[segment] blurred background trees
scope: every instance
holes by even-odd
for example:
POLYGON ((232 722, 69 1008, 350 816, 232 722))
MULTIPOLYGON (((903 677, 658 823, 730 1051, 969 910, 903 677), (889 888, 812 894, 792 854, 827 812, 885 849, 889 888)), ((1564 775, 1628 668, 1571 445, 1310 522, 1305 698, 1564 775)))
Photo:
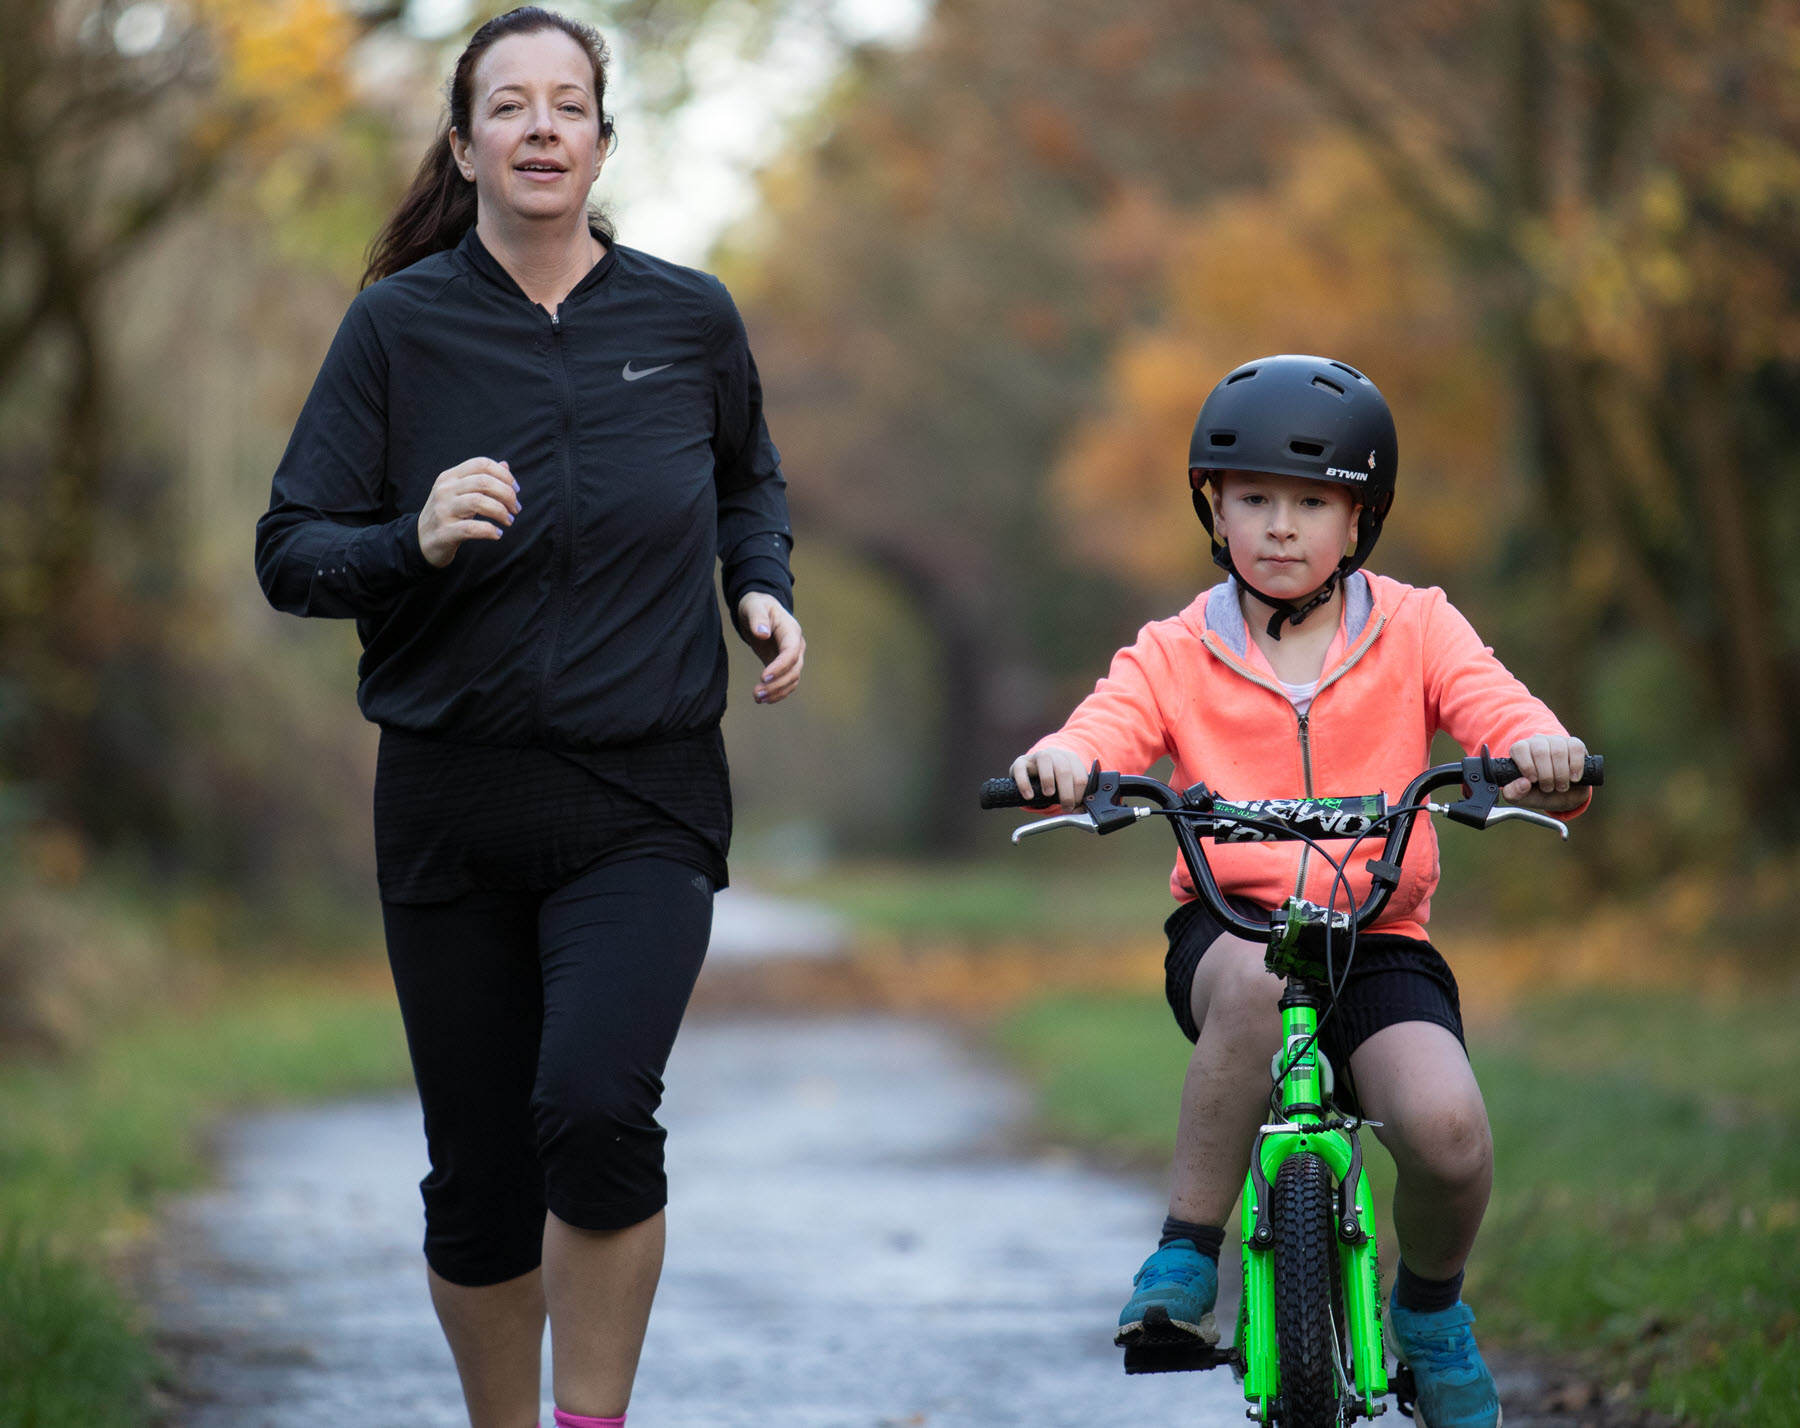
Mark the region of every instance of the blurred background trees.
MULTIPOLYGON (((252 732, 285 723, 279 698, 233 698, 266 680, 229 651, 230 602, 216 553, 229 543, 240 566, 242 498, 207 511, 197 499, 209 480, 247 489, 246 472, 218 470, 249 453, 218 449, 228 413, 252 406, 260 361, 253 342, 206 324, 204 314, 254 322, 244 250, 268 263, 298 229, 320 234, 345 207, 358 233, 379 209, 365 197, 370 118, 351 95, 351 60, 360 38, 393 20, 393 13, 350 14, 321 0, 188 6, 5 0, 0 6, 0 548, 0 769, 11 819, 25 824, 51 878, 75 878, 93 847, 143 857, 164 872, 184 864, 201 875, 251 883, 278 870, 283 824, 317 840, 304 872, 331 864, 335 812, 324 825, 297 812, 293 777, 279 772, 293 746, 252 732)), ((300 306, 267 316, 289 323, 300 306)))
MULTIPOLYGON (((714 255, 746 311, 792 487, 810 680, 795 707, 730 715, 745 850, 909 854, 986 846, 969 790, 1060 719, 1142 621, 1169 613, 1215 577, 1185 493, 1186 436, 1205 392, 1233 364, 1275 350, 1322 350, 1368 370, 1397 408, 1403 455, 1399 500, 1376 566, 1403 579, 1444 584, 1509 661, 1615 764, 1587 869, 1627 892, 1682 866, 1791 869, 1796 827, 1800 380, 1800 6, 1768 0, 1486 0, 1325 10, 1284 0, 940 0, 910 41, 850 49, 837 83, 761 176, 762 205, 714 255)), ((0 813, 17 865, 52 883, 125 867, 285 919, 299 903, 368 912, 371 734, 353 711, 353 636, 269 613, 249 574, 249 534, 288 428, 359 273, 361 251, 430 137, 452 48, 405 11, 316 0, 0 0, 0 813)), ((625 38, 653 101, 672 108, 700 97, 682 60, 718 20, 742 44, 820 0, 633 0, 583 11, 625 38)))

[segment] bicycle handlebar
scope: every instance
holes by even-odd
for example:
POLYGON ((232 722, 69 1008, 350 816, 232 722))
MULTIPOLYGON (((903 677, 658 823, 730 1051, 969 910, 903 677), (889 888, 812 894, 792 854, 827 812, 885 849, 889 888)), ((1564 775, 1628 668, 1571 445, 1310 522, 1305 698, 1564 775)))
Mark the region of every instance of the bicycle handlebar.
MULTIPOLYGON (((1520 777, 1513 760, 1493 758, 1484 746, 1480 754, 1425 770, 1409 784, 1397 807, 1390 811, 1384 794, 1346 798, 1280 799, 1235 803, 1219 798, 1201 783, 1181 792, 1153 778, 1100 771, 1097 760, 1090 772, 1083 798, 1095 831, 1106 834, 1135 822, 1142 811, 1123 807, 1120 798, 1144 797, 1169 814, 1195 890, 1221 925, 1256 942, 1268 936, 1269 923, 1249 920, 1227 903, 1215 879, 1199 839, 1231 841, 1314 841, 1361 838, 1385 821, 1391 821, 1380 857, 1365 864, 1373 879, 1370 894, 1354 911, 1354 924, 1359 930, 1376 921, 1398 884, 1402 862, 1423 797, 1436 790, 1460 783, 1465 798, 1443 810, 1453 819, 1479 828, 1488 826, 1502 787, 1520 777)), ((1054 794, 1027 801, 1010 777, 984 782, 979 796, 983 809, 1018 807, 1045 809, 1059 804, 1054 794)), ((1595 787, 1604 783, 1604 757, 1590 754, 1575 787, 1595 787)))
MULTIPOLYGON (((1019 807, 1041 809, 1057 806, 1059 801, 1053 793, 1028 800, 1020 792, 1015 781, 1009 776, 989 779, 982 785, 979 796, 980 807, 985 810, 1019 807)), ((1488 778, 1502 787, 1521 776, 1517 765, 1512 759, 1487 757, 1488 778)), ((1361 801, 1354 799, 1332 800, 1260 800, 1253 804, 1233 805, 1235 810, 1248 810, 1265 817, 1274 812, 1273 805, 1327 802, 1347 803, 1361 801)), ((1584 760, 1583 775, 1575 786, 1596 787, 1604 783, 1604 756, 1588 755, 1584 760)), ((1303 827, 1298 830, 1313 837, 1354 836, 1354 833, 1339 834, 1328 830, 1318 831, 1310 827, 1303 827)), ((1098 767, 1097 763, 1084 792, 1084 798, 1093 795, 1098 767)), ((1030 774, 1032 785, 1037 786, 1036 774, 1030 774)))

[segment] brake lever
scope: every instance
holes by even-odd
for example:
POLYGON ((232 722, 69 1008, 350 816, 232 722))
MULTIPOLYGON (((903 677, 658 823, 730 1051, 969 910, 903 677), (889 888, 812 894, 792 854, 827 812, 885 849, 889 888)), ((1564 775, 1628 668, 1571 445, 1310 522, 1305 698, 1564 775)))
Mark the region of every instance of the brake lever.
POLYGON ((1092 816, 1085 811, 1036 820, 1020 825, 1012 831, 1011 840, 1015 846, 1026 837, 1064 827, 1080 828, 1096 833, 1100 831, 1092 816))
POLYGON ((1086 811, 1035 820, 1015 828, 1011 841, 1016 845, 1022 838, 1061 827, 1076 827, 1102 835, 1123 826, 1155 815, 1159 810, 1149 807, 1116 805, 1109 809, 1104 822, 1086 811))
POLYGON ((1553 829, 1558 832, 1564 842, 1570 837, 1567 824, 1538 811, 1514 806, 1495 807, 1487 814, 1482 827, 1490 827, 1500 822, 1517 819, 1553 829))

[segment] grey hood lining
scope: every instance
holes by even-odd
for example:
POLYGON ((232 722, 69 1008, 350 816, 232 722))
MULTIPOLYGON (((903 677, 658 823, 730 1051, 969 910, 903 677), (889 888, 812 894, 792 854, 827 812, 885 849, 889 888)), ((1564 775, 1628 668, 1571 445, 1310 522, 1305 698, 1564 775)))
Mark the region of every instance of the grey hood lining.
MULTIPOLYGON (((1205 622, 1208 629, 1218 634, 1228 649, 1237 656, 1244 657, 1247 651, 1248 631, 1239 597, 1240 584, 1234 575, 1211 588, 1205 604, 1205 622)), ((1359 570, 1348 576, 1343 583, 1345 598, 1344 613, 1346 644, 1351 644, 1359 637, 1372 612, 1373 603, 1372 590, 1367 576, 1359 570)))

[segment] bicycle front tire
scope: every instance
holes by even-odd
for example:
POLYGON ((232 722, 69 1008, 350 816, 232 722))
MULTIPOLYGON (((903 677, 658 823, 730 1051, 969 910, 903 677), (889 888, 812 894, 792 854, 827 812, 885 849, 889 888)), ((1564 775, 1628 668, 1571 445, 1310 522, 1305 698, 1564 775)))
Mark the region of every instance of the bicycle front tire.
POLYGON ((1282 1162, 1273 1190, 1271 1206, 1275 1325, 1279 1362, 1280 1428, 1331 1428, 1339 1422, 1339 1351, 1346 1327, 1339 1301, 1336 1240, 1333 1231, 1331 1174, 1325 1160, 1313 1152, 1300 1152, 1282 1162))

